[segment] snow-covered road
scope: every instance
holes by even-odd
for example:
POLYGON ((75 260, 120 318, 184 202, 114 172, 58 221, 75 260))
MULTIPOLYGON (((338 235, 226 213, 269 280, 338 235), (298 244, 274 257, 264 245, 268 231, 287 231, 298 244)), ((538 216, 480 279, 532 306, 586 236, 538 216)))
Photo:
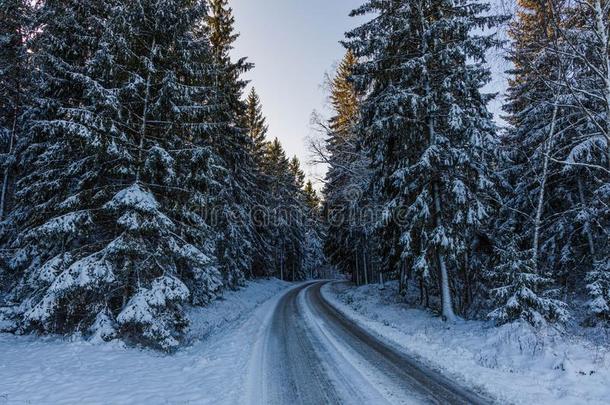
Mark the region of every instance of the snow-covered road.
POLYGON ((387 403, 398 404, 433 403, 470 404, 487 403, 485 399, 457 385, 423 366, 346 318, 324 299, 320 291, 325 282, 317 282, 301 285, 290 290, 282 296, 261 324, 249 363, 243 402, 254 404, 286 404, 387 403))

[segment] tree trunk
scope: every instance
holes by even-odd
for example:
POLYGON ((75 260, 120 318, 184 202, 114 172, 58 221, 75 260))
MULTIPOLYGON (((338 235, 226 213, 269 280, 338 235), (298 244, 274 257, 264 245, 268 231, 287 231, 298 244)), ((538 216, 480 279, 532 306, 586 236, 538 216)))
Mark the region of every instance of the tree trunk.
MULTIPOLYGON (((4 219, 7 198, 8 192, 8 188, 10 173, 10 166, 9 165, 4 169, 3 178, 2 189, 0 195, 0 222, 4 219)), ((18 109, 15 109, 14 114, 12 127, 11 132, 9 139, 9 143, 8 156, 12 155, 13 151, 17 124, 18 109)))
POLYGON ((401 292, 404 290, 405 282, 404 266, 402 262, 400 265, 399 276, 399 292, 401 292))
MULTIPOLYGON (((591 222, 587 221, 586 226, 586 233, 589 250, 592 260, 594 260, 595 254, 595 247, 593 238, 590 227, 590 223, 591 222)), ((582 182, 582 178, 578 177, 577 182, 580 202, 583 207, 586 207, 586 202, 584 194, 584 190, 582 182)))
POLYGON ((366 260, 366 255, 363 248, 362 256, 363 256, 362 260, 364 276, 364 281, 365 285, 367 285, 369 284, 368 279, 368 268, 366 260))
POLYGON ((534 234, 532 246, 532 257, 534 269, 534 273, 538 274, 539 268, 539 244, 541 227, 541 223, 545 199, 545 191, 548 178, 548 170, 550 158, 550 154, 552 150, 556 119, 558 111, 558 106, 555 102, 549 136, 549 138, 546 142, 544 148, 544 155, 542 177, 540 181, 540 190, 538 198, 534 227, 534 234))
POLYGON ((284 265, 283 252, 280 252, 280 280, 284 281, 284 265))
MULTIPOLYGON (((448 271, 443 253, 437 248, 436 254, 440 273, 442 306, 442 314, 445 319, 452 322, 456 320, 456 317, 454 312, 449 282, 449 276, 448 271)), ((437 227, 443 226, 440 220, 441 205, 439 188, 438 183, 435 182, 433 186, 434 202, 435 203, 436 215, 435 213, 437 227)))
MULTIPOLYGON (((451 293, 449 285, 449 275, 445 260, 444 254, 437 248, 436 253, 441 282, 442 315, 444 319, 453 322, 456 318, 453 308, 451 293)), ((435 210, 435 224, 438 228, 442 226, 441 218, 442 206, 440 196, 440 188, 437 179, 433 183, 433 195, 435 210)), ((430 145, 436 145, 436 136, 434 124, 434 120, 432 115, 433 111, 428 111, 429 116, 427 117, 428 123, 429 137, 430 145)), ((430 94, 429 84, 426 84, 426 93, 430 94)), ((422 19, 422 27, 425 26, 422 19)))
POLYGON ((469 254, 466 250, 464 261, 464 292, 463 297, 462 314, 469 307, 472 302, 472 293, 470 275, 470 263, 469 254))
POLYGON ((595 0, 595 14, 596 26, 595 33, 599 39, 600 44, 599 55, 603 55, 605 59, 605 66, 603 67, 605 75, 604 80, 604 93, 606 112, 606 133, 604 134, 606 139, 606 156, 608 169, 610 169, 610 58, 609 49, 610 39, 608 36, 608 20, 607 9, 605 12, 603 6, 602 8, 601 0, 595 0))
MULTIPOLYGON (((147 118, 149 106, 150 93, 151 79, 151 74, 150 70, 148 70, 145 88, 144 106, 143 107, 141 128, 140 133, 140 137, 138 149, 138 165, 136 173, 136 182, 140 182, 141 170, 143 163, 143 150, 146 136, 147 118)), ((154 38, 153 40, 149 58, 151 61, 154 55, 156 43, 154 38)))

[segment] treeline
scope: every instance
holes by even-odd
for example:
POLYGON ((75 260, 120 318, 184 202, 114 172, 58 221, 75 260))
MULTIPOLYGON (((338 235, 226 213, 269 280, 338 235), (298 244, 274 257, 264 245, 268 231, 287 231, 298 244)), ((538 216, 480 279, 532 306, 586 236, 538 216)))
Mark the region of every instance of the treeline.
POLYGON ((0 136, 2 179, 0 206, 0 296, 3 317, 12 319, 11 332, 77 333, 103 340, 118 338, 169 351, 178 346, 187 325, 185 305, 206 305, 226 289, 240 287, 247 278, 273 275, 291 281, 313 276, 322 258, 319 200, 311 184, 306 184, 297 158, 289 160, 278 141, 266 141, 267 130, 259 99, 254 90, 244 101, 243 93, 247 84, 241 76, 253 66, 245 59, 233 60, 230 55, 235 40, 234 19, 226 0, 127 1, 123 0, 3 0, 0 4, 0 136))
POLYGON ((402 293, 411 285, 419 289, 421 304, 435 308, 445 317, 490 317, 500 324, 522 319, 534 325, 567 321, 573 311, 588 314, 580 319, 590 325, 610 318, 610 2, 605 0, 563 1, 518 0, 518 11, 513 18, 493 15, 488 5, 472 1, 414 0, 368 1, 351 15, 374 14, 371 20, 346 34, 344 44, 348 51, 333 81, 331 99, 336 114, 325 126, 328 133, 326 144, 315 149, 331 165, 324 191, 326 215, 329 219, 325 249, 330 260, 359 284, 385 277, 399 280, 402 293), (508 128, 498 128, 487 108, 494 95, 481 92, 492 77, 485 59, 491 49, 505 45, 492 32, 509 23, 510 86, 504 109, 508 128))

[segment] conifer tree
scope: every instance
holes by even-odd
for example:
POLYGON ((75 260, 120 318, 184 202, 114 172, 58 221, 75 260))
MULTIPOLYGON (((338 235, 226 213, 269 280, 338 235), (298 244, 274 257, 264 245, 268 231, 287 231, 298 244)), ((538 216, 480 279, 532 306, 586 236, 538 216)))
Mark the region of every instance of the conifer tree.
POLYGON ((301 190, 305 187, 305 173, 302 171, 300 162, 297 156, 293 156, 293 157, 290 161, 289 165, 289 169, 294 178, 294 184, 297 190, 301 190))
POLYGON ((264 172, 271 178, 270 188, 272 199, 267 206, 268 208, 268 222, 270 226, 270 234, 273 241, 272 249, 276 273, 281 280, 286 279, 288 258, 289 254, 287 252, 291 243, 289 232, 290 222, 288 217, 290 212, 289 190, 288 188, 295 182, 290 172, 290 163, 278 139, 277 138, 269 144, 265 160, 264 172))
POLYGON ((254 223, 256 240, 254 257, 252 263, 252 275, 267 275, 273 272, 273 261, 270 257, 273 241, 268 221, 269 219, 267 204, 272 197, 271 192, 271 177, 265 173, 265 160, 269 143, 266 138, 268 129, 262 107, 260 98, 253 87, 246 100, 246 108, 244 118, 244 127, 247 131, 250 139, 250 154, 254 162, 255 170, 255 181, 256 187, 253 191, 253 197, 255 204, 252 216, 254 223))
POLYGON ((319 275, 320 268, 324 265, 326 260, 324 253, 323 244, 325 238, 321 213, 321 200, 313 186, 312 180, 308 180, 303 191, 305 196, 306 234, 303 244, 304 266, 303 271, 305 275, 311 279, 319 275))
POLYGON ((398 0, 386 2, 369 1, 351 14, 358 15, 375 12, 377 17, 347 34, 347 46, 361 61, 355 68, 354 78, 358 90, 368 93, 362 103, 359 130, 370 146, 376 180, 380 183, 385 215, 383 243, 387 252, 396 248, 394 268, 405 264, 414 270, 425 283, 437 277, 444 318, 455 319, 451 287, 455 273, 463 264, 463 257, 476 229, 482 227, 490 213, 486 195, 492 187, 486 155, 494 135, 495 127, 486 106, 491 97, 480 93, 480 89, 491 77, 484 64, 486 51, 499 43, 493 36, 474 33, 475 28, 489 28, 501 22, 502 17, 482 15, 489 12, 489 5, 462 1, 431 1, 398 0))
POLYGON ((304 252, 304 243, 307 224, 307 212, 303 190, 298 187, 303 181, 304 175, 296 158, 288 159, 277 137, 269 144, 263 170, 270 180, 270 199, 267 206, 269 230, 271 238, 271 250, 275 264, 275 273, 282 279, 298 280, 303 278, 304 252))
POLYGON ((243 284, 245 275, 252 273, 252 259, 254 251, 262 251, 265 247, 260 245, 261 237, 257 237, 252 215, 257 205, 255 175, 256 167, 251 154, 252 142, 243 123, 247 105, 242 101, 242 94, 247 82, 241 79, 241 75, 254 67, 243 58, 233 61, 230 54, 234 41, 239 37, 234 32, 234 17, 227 0, 210 0, 206 25, 215 64, 214 84, 218 87, 225 107, 218 111, 218 122, 228 123, 223 128, 223 135, 215 139, 216 153, 222 157, 229 169, 215 209, 216 227, 219 235, 217 256, 227 284, 233 288, 243 284))
POLYGON ((325 207, 327 218, 327 226, 325 244, 325 250, 331 262, 345 273, 352 273, 355 282, 366 281, 366 269, 372 267, 370 261, 374 247, 372 222, 359 213, 364 209, 371 209, 374 205, 374 198, 370 198, 369 182, 371 173, 369 169, 370 161, 360 135, 355 130, 358 117, 359 97, 351 78, 357 59, 352 51, 348 50, 337 70, 336 74, 332 81, 330 99, 335 113, 329 121, 326 145, 329 168, 324 189, 325 207), (362 257, 365 251, 369 254, 365 261, 362 257))
POLYGON ((315 212, 319 211, 320 207, 321 201, 316 190, 314 189, 313 184, 309 179, 305 186, 304 191, 306 203, 309 209, 315 212))
POLYGON ((551 297, 540 296, 538 292, 547 290, 553 286, 554 280, 535 269, 531 252, 520 248, 520 240, 511 234, 512 237, 505 237, 496 249, 499 258, 497 267, 490 274, 494 287, 490 291, 490 296, 493 302, 502 304, 496 306, 488 316, 500 325, 519 320, 524 320, 534 326, 542 326, 548 321, 565 321, 568 317, 566 306, 561 302, 551 297))
POLYGON ((338 67, 336 74, 332 82, 331 103, 336 113, 331 120, 330 125, 334 132, 346 136, 353 130, 354 122, 357 117, 359 104, 358 103, 358 95, 354 86, 350 79, 354 68, 358 62, 357 58, 352 51, 348 50, 338 67))
POLYGON ((12 301, 27 303, 20 311, 25 312, 39 297, 29 297, 33 292, 49 286, 56 276, 57 264, 62 264, 66 252, 85 243, 81 240, 89 229, 94 194, 89 191, 100 175, 99 155, 104 147, 93 132, 70 122, 72 113, 83 101, 88 88, 86 80, 69 80, 75 77, 84 78, 86 58, 94 53, 101 35, 101 28, 97 20, 87 21, 89 11, 95 15, 102 15, 105 10, 102 2, 95 8, 93 2, 64 2, 46 2, 33 16, 36 27, 45 27, 29 44, 33 56, 32 63, 38 68, 33 81, 36 92, 32 98, 32 107, 25 112, 28 122, 18 145, 19 164, 23 172, 16 186, 16 198, 23 202, 14 207, 7 220, 13 230, 7 247, 17 252, 9 260, 9 268, 21 280, 9 296, 12 301), (45 273, 45 269, 51 269, 50 274, 45 273))
MULTIPOLYGON (((11 294, 14 301, 24 301, 21 311, 27 315, 34 306, 42 302, 42 296, 32 296, 38 290, 49 287, 64 268, 73 262, 71 251, 85 245, 86 234, 91 231, 93 201, 92 183, 96 183, 101 171, 98 156, 102 154, 103 148, 96 131, 91 131, 75 122, 78 118, 88 119, 85 114, 72 118, 71 112, 76 112, 79 104, 85 104, 87 84, 85 80, 73 81, 72 86, 65 86, 71 77, 84 76, 86 58, 94 53, 101 34, 101 26, 87 21, 86 9, 92 9, 92 3, 83 2, 80 7, 70 2, 46 2, 36 15, 37 25, 45 27, 32 44, 36 64, 45 75, 37 75, 35 104, 38 108, 31 108, 33 125, 28 128, 27 139, 22 139, 20 166, 26 169, 17 185, 17 196, 23 203, 15 207, 9 218, 16 230, 11 247, 17 251, 10 262, 11 269, 19 275, 20 283, 11 294), (89 29, 96 41, 85 41, 85 24, 89 29)), ((56 329, 63 328, 63 323, 56 323, 56 329)), ((100 181, 98 192, 103 192, 103 186, 100 181)))
POLYGON ((231 112, 240 118, 244 113, 245 106, 242 100, 242 94, 247 83, 240 76, 253 68, 253 64, 249 63, 246 58, 240 58, 236 61, 231 60, 231 52, 234 47, 234 43, 239 37, 234 28, 235 22, 232 9, 229 5, 229 0, 209 0, 209 13, 207 21, 207 25, 213 53, 220 72, 219 83, 217 84, 223 88, 223 92, 226 96, 231 112))
POLYGON ((261 166, 267 146, 267 138, 268 127, 262 109, 261 100, 254 87, 252 88, 246 100, 246 112, 244 118, 244 125, 252 142, 252 149, 251 153, 257 166, 261 166))

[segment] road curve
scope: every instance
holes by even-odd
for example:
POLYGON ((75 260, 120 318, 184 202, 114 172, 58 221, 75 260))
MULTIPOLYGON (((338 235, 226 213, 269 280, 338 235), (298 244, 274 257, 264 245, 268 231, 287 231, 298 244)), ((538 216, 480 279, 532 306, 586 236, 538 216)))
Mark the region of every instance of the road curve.
POLYGON ((488 404, 488 400, 458 385, 441 375, 431 370, 373 335, 347 318, 327 301, 321 293, 321 288, 326 282, 314 282, 291 289, 279 300, 272 314, 263 322, 261 335, 256 338, 255 351, 252 356, 248 380, 247 396, 244 402, 254 404, 354 404, 358 403, 375 404, 488 404))

